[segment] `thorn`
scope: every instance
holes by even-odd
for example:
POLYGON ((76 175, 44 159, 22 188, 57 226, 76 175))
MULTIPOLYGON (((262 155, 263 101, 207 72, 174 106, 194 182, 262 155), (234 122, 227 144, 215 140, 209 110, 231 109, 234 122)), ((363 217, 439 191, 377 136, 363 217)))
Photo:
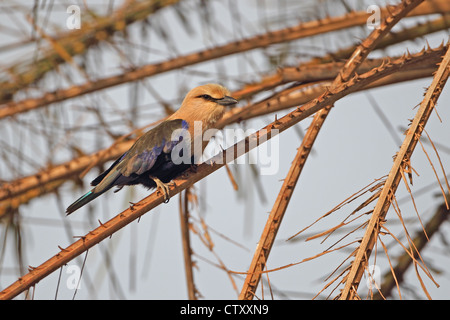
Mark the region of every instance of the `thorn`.
POLYGON ((419 52, 419 54, 422 54, 426 52, 426 47, 424 46, 419 52))
POLYGON ((64 252, 68 252, 71 251, 64 248, 62 248, 62 247, 58 245, 57 247, 62 251, 64 252))
POLYGON ((405 58, 408 60, 409 59, 411 59, 411 54, 408 48, 406 48, 406 51, 407 53, 405 58))

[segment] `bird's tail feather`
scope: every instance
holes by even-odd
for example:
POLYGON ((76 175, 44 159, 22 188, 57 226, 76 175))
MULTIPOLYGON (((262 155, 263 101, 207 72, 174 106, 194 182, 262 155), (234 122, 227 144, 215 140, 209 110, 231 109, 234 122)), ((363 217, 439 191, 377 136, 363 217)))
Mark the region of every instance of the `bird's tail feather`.
POLYGON ((108 171, 108 174, 102 178, 101 182, 97 184, 95 188, 83 195, 66 209, 66 215, 70 214, 81 207, 85 205, 113 187, 115 181, 121 176, 120 172, 116 170, 108 171))
POLYGON ((82 196, 68 207, 66 210, 66 215, 68 215, 85 205, 99 196, 105 192, 106 190, 102 192, 95 192, 94 190, 95 188, 93 189, 82 196))

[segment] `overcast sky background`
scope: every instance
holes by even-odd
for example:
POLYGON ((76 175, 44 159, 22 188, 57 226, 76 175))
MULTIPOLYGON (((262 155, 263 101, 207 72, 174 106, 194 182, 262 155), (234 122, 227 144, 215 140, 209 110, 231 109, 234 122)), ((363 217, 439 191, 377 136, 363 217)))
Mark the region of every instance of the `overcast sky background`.
MULTIPOLYGON (((291 236, 311 223, 345 199, 370 183, 388 174, 399 145, 391 136, 370 103, 367 94, 372 96, 398 133, 397 139, 403 140, 402 133, 414 115, 426 89, 432 81, 428 78, 389 86, 347 96, 336 104, 320 133, 298 183, 267 263, 269 269, 295 263, 324 251, 344 234, 338 234, 321 244, 321 239, 310 241, 285 241, 291 236)), ((278 161, 279 169, 275 174, 260 176, 256 180, 246 164, 230 164, 239 185, 239 192, 234 191, 225 170, 221 169, 194 186, 200 205, 193 210, 195 228, 201 228, 197 216, 203 217, 210 228, 215 254, 211 253, 194 233, 190 235, 196 263, 194 278, 197 289, 204 299, 236 299, 243 283, 244 275, 234 276, 237 292, 233 287, 226 273, 209 262, 218 263, 217 256, 229 270, 245 272, 249 265, 266 220, 301 141, 297 132, 291 128, 279 136, 279 153, 274 154, 273 161, 278 161), (265 200, 257 190, 256 184, 261 184, 265 200)), ((98 245, 89 250, 77 299, 187 299, 177 200, 177 195, 167 204, 160 205, 98 245)), ((153 17, 167 27, 178 51, 173 50, 153 31, 144 39, 137 24, 129 29, 130 44, 122 47, 137 65, 158 61, 243 37, 264 32, 266 23, 280 14, 285 18, 272 23, 273 30, 315 17, 301 9, 312 2, 297 4, 287 1, 264 1, 264 6, 256 7, 257 1, 240 1, 237 8, 244 27, 232 24, 230 7, 238 1, 210 1, 213 9, 211 16, 224 31, 208 31, 222 36, 212 40, 195 11, 196 1, 187 1, 186 8, 194 34, 188 35, 172 8, 164 9, 153 17), (139 49, 138 43, 152 48, 151 53, 139 49)), ((21 208, 25 265, 37 266, 76 240, 71 236, 83 236, 98 225, 98 219, 104 222, 128 207, 128 201, 136 202, 148 195, 148 191, 140 187, 124 189, 116 194, 109 192, 91 204, 92 211, 84 207, 69 217, 65 217, 54 195, 44 196, 21 208)), ((218 62, 207 62, 146 79, 147 83, 175 107, 190 88, 209 82, 221 82, 232 91, 239 89, 243 82, 259 79, 256 69, 263 73, 275 72, 275 68, 268 65, 262 49, 223 58, 218 62), (220 70, 226 70, 226 79, 220 70)), ((326 283, 325 279, 351 252, 347 249, 268 274, 276 299, 309 299, 316 295, 326 283)), ((98 102, 108 120, 117 121, 116 132, 122 134, 131 131, 119 110, 126 114, 133 108, 129 84, 107 89, 112 105, 107 105, 100 93, 54 105, 49 108, 67 108, 67 127, 96 125, 96 119, 86 112, 87 107, 98 102)), ((437 288, 422 272, 422 279, 433 298, 446 299, 450 297, 449 248, 442 244, 443 237, 448 240, 449 225, 447 221, 441 228, 442 236, 434 237, 422 254, 441 288, 437 288)), ((321 38, 298 41, 290 48, 288 63, 294 64, 307 59, 312 54, 321 55, 338 46, 343 48, 370 31, 354 27, 341 36, 326 35, 321 38)), ((441 120, 433 113, 426 128, 434 142, 450 147, 450 91, 446 85, 437 107, 441 120)), ((148 92, 141 87, 137 101, 136 128, 163 117, 163 111, 148 92)), ((437 181, 425 155, 418 144, 411 163, 420 176, 414 175, 414 191, 437 181)), ((13 241, 9 238, 0 271, 0 290, 17 279, 16 260, 13 241)), ((437 185, 434 190, 414 197, 423 223, 431 217, 435 209, 443 200, 437 185)), ((102 138, 85 129, 70 137, 87 153, 93 152, 100 143, 105 149, 113 142, 107 135, 102 138)), ((100 62, 92 72, 104 76, 119 72, 120 59, 106 44, 98 55, 100 62)), ((308 235, 328 229, 338 223, 366 198, 361 198, 331 215, 307 231, 308 235)), ((85 189, 76 188, 69 182, 60 187, 64 209, 89 188, 88 183, 99 174, 93 169, 83 178, 85 189)), ((35 286, 34 299, 53 299, 60 275, 58 270, 35 286)), ((69 266, 81 266, 86 255, 82 255, 62 269, 58 295, 58 299, 71 299, 75 292, 66 285, 71 275, 69 266)), ((411 236, 421 229, 411 201, 401 200, 400 206, 411 236)), ((400 44, 384 52, 374 52, 373 57, 419 51, 425 44, 424 39, 400 44)), ((409 285, 402 292, 404 298, 425 297, 412 267, 404 283, 409 285)), ((3 67, 10 61, 33 54, 33 46, 22 51, 0 53, 3 67)), ((54 25, 63 29, 68 14, 58 6, 49 15, 54 25)), ((257 130, 274 120, 274 114, 245 122, 245 128, 257 130)), ((0 137, 10 143, 14 142, 14 127, 21 124, 2 120, 1 132, 10 132, 0 137)), ((391 208, 388 214, 387 227, 398 235, 402 232, 395 213, 391 208)), ((448 39, 448 32, 440 32, 427 37, 430 46, 435 47, 448 39)), ((380 246, 376 262, 383 274, 390 267, 380 246)), ((88 1, 89 7, 105 15, 107 1, 88 1)), ((41 121, 34 111, 17 117, 23 121, 41 121)), ((449 172, 450 153, 441 148, 440 158, 449 172)), ((14 39, 6 33, 0 35, 0 45, 9 43, 14 39)), ((389 250, 392 262, 401 251, 397 245, 389 250)), ((429 144, 424 144, 437 169, 439 165, 429 144)), ((401 184, 396 199, 407 199, 405 187, 401 184)), ((67 151, 61 152, 59 162, 68 160, 72 155, 67 151)), ((45 159, 45 146, 38 138, 35 146, 42 144, 40 160, 45 159)), ((11 175, 0 162, 1 178, 11 175)), ((353 233, 343 243, 357 239, 363 233, 353 233)), ((59 84, 50 76, 44 88, 59 84)), ((266 52, 282 50, 282 44, 268 48, 266 52)), ((264 283, 264 298, 270 299, 270 292, 264 283)), ((310 120, 300 122, 301 129, 307 129, 310 120)), ((395 241, 387 236, 382 239, 390 246, 395 241)), ((345 10, 337 4, 333 16, 345 10)), ((34 157, 32 147, 24 153, 34 157)), ((365 5, 358 2, 357 9, 364 10, 365 5)), ((367 291, 362 282, 360 293, 367 291)), ((288 110, 277 113, 279 119, 288 110)), ((260 286, 257 295, 263 299, 260 286)), ((90 52, 91 63, 96 61, 90 52)), ((70 2, 57 2, 64 6, 70 2)), ((1 228, 1 240, 5 231, 1 228)), ((11 4, 7 1, 0 6, 11 4)))

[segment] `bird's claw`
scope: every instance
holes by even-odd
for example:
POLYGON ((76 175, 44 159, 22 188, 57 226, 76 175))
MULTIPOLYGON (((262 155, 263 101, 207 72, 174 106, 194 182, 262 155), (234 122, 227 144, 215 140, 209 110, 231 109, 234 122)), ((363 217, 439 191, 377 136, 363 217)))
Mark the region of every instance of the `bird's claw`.
POLYGON ((116 193, 120 191, 120 189, 121 191, 124 186, 122 185, 120 186, 119 186, 112 192, 116 193))
POLYGON ((164 194, 164 203, 168 203, 170 199, 170 195, 169 193, 170 189, 169 185, 170 183, 167 184, 162 182, 161 180, 155 177, 151 177, 151 178, 155 183, 157 187, 157 191, 158 191, 164 194))

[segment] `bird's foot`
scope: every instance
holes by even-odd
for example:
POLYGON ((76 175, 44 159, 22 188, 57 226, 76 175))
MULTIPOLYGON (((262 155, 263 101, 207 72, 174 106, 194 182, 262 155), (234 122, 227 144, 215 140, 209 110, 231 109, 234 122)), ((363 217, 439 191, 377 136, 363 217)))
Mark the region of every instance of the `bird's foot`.
POLYGON ((170 199, 170 197, 169 193, 170 189, 169 184, 163 183, 159 178, 150 176, 150 177, 155 183, 157 187, 157 190, 163 193, 164 195, 164 203, 168 203, 170 199))

